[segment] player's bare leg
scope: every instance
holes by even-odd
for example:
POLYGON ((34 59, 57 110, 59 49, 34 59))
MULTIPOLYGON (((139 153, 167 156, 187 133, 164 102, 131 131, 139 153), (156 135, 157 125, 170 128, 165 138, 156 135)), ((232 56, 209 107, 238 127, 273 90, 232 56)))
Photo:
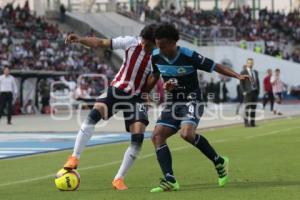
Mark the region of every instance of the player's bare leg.
POLYGON ((65 169, 75 169, 77 168, 79 164, 79 160, 80 156, 84 149, 87 143, 90 139, 92 136, 94 132, 95 126, 101 119, 106 119, 107 117, 107 108, 106 104, 102 103, 96 103, 93 108, 90 112, 87 118, 83 123, 77 135, 73 152, 71 156, 70 155, 68 159, 64 166, 65 169))
POLYGON ((146 129, 146 125, 144 123, 140 122, 136 122, 132 124, 131 124, 129 128, 132 135, 131 136, 131 143, 129 147, 127 149, 124 154, 124 157, 121 165, 112 183, 114 189, 119 190, 124 190, 128 189, 124 182, 124 178, 126 174, 133 164, 141 150, 143 142, 145 129, 146 129))

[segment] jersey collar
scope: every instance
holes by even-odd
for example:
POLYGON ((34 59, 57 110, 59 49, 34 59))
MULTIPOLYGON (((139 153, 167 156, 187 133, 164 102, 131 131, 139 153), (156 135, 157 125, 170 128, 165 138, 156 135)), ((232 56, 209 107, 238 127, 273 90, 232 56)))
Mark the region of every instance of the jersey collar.
POLYGON ((161 57, 169 64, 174 64, 177 60, 179 57, 181 53, 180 48, 180 46, 178 46, 177 49, 177 53, 174 59, 171 59, 171 60, 164 56, 165 55, 160 54, 161 57))

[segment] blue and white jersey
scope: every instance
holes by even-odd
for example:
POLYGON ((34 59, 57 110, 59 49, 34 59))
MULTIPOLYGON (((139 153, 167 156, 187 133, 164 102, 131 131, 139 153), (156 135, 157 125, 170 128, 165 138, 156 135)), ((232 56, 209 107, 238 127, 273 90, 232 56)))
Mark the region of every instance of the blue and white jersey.
POLYGON ((210 72, 214 71, 215 65, 214 61, 201 55, 196 52, 186 48, 182 47, 178 47, 177 54, 173 60, 169 60, 168 58, 161 54, 159 49, 154 49, 152 56, 152 69, 153 73, 160 73, 164 81, 171 80, 177 83, 177 88, 170 93, 173 95, 168 95, 167 98, 168 101, 186 101, 190 99, 190 98, 194 99, 201 100, 201 91, 199 87, 197 75, 197 70, 201 70, 203 71, 210 72))

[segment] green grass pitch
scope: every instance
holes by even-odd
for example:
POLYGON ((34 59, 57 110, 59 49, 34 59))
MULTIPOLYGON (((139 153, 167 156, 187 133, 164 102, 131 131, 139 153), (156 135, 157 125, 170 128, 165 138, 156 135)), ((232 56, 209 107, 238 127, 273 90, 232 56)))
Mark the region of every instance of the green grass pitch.
POLYGON ((92 199, 99 200, 114 200, 124 199, 128 200, 165 199, 180 200, 184 199, 223 200, 296 200, 300 199, 300 117, 287 119, 282 119, 266 122, 261 122, 257 128, 245 128, 241 126, 237 126, 207 130, 203 133, 220 153, 230 158, 230 182, 223 188, 218 188, 217 183, 217 176, 212 164, 196 149, 184 141, 177 135, 168 141, 172 151, 175 174, 181 186, 181 190, 177 192, 169 192, 156 194, 148 193, 151 188, 158 185, 158 179, 162 176, 150 141, 146 140, 141 155, 127 176, 126 180, 129 190, 125 191, 114 191, 111 187, 111 182, 120 164, 124 151, 129 143, 120 143, 87 148, 82 157, 79 172, 81 176, 81 185, 78 191, 70 192, 59 192, 54 185, 54 174, 61 168, 71 150, 4 160, 0 160, 0 200, 47 200, 60 200, 73 199, 88 200, 92 199))

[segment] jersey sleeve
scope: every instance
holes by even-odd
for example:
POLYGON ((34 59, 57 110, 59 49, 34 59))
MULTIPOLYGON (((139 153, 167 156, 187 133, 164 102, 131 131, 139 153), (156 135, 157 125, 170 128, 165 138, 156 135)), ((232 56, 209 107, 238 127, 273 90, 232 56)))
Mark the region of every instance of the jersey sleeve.
POLYGON ((112 47, 110 47, 114 50, 119 49, 125 50, 131 46, 138 44, 139 41, 137 37, 127 36, 123 36, 125 37, 121 37, 113 38, 112 41, 112 47))
POLYGON ((192 55, 192 61, 195 68, 201 70, 208 72, 213 72, 216 64, 215 63, 214 61, 201 55, 194 51, 192 55))

